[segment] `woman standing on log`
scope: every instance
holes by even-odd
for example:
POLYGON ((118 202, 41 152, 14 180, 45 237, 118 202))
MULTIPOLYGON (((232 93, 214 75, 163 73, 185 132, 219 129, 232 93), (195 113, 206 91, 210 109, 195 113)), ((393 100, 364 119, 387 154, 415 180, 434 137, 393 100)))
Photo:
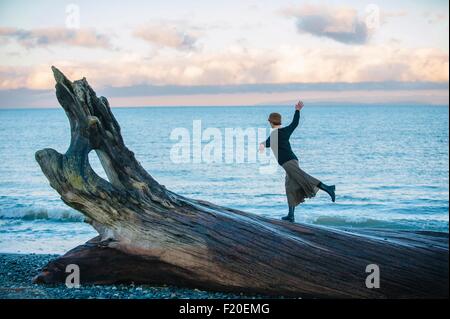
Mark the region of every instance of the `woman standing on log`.
POLYGON ((285 186, 289 210, 288 215, 281 218, 291 222, 295 222, 294 211, 296 206, 303 202, 307 198, 311 198, 315 196, 319 189, 327 192, 330 196, 332 201, 335 202, 335 185, 329 186, 303 171, 299 166, 298 159, 292 150, 289 140, 290 136, 298 125, 300 116, 300 111, 304 106, 303 102, 299 101, 295 107, 295 112, 293 120, 289 126, 281 127, 281 115, 278 113, 270 113, 268 120, 273 130, 265 142, 260 144, 260 150, 262 153, 267 146, 271 148, 279 164, 286 172, 285 186))

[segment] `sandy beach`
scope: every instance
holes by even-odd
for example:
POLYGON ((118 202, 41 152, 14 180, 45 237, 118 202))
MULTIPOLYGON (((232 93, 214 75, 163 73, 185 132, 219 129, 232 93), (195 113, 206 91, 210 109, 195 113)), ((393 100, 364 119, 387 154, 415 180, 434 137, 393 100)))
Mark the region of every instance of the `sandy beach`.
POLYGON ((32 279, 45 264, 50 260, 59 255, 29 254, 0 254, 0 299, 188 299, 226 299, 249 298, 257 298, 255 295, 250 297, 237 294, 229 294, 203 291, 195 289, 189 289, 167 286, 158 287, 143 285, 84 285, 77 289, 70 289, 63 285, 38 285, 32 283, 32 279))

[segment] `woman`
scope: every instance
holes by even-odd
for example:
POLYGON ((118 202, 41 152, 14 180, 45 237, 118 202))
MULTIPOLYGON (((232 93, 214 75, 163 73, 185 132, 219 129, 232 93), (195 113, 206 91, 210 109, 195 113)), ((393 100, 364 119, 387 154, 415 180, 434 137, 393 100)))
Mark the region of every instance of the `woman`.
POLYGON ((295 207, 304 201, 305 198, 311 198, 315 196, 319 189, 325 191, 330 195, 332 202, 335 202, 335 185, 328 186, 322 183, 322 182, 303 171, 299 166, 298 159, 292 150, 289 140, 290 136, 298 125, 300 116, 300 111, 304 105, 300 100, 295 107, 295 112, 293 120, 289 126, 281 127, 281 115, 278 113, 270 113, 268 120, 273 130, 268 138, 265 142, 260 144, 260 150, 262 153, 267 146, 271 148, 279 164, 286 172, 286 178, 285 182, 286 192, 289 209, 288 215, 281 218, 291 222, 295 222, 294 213, 295 207))

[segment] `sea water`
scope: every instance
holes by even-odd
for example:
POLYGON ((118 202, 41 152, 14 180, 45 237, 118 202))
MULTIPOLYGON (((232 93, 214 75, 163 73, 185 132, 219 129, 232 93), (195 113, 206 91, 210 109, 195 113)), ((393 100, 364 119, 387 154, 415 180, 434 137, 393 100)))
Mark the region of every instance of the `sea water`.
MULTIPOLYGON (((291 137, 292 148, 297 155, 302 169, 327 184, 336 184, 336 203, 332 203, 326 193, 320 192, 296 209, 297 222, 349 229, 372 228, 448 231, 449 187, 449 136, 448 106, 407 105, 314 105, 305 107, 301 114, 300 125, 291 137)), ((142 166, 158 181, 169 189, 188 197, 201 199, 271 218, 279 218, 286 214, 287 208, 284 187, 284 171, 280 168, 270 173, 261 172, 262 163, 250 159, 214 162, 194 159, 179 163, 173 157, 173 149, 182 142, 194 153, 194 134, 187 140, 173 139, 174 131, 182 129, 193 133, 193 124, 201 122, 202 135, 209 128, 225 135, 225 129, 269 130, 267 120, 269 112, 281 112, 285 124, 289 124, 293 115, 293 107, 281 106, 243 106, 239 107, 169 107, 113 108, 113 112, 119 122, 126 145, 131 149, 142 166)), ((61 253, 95 236, 95 232, 91 226, 83 222, 83 215, 64 204, 48 182, 34 158, 36 150, 50 147, 62 153, 66 151, 70 141, 69 123, 63 109, 0 109, 0 252, 45 253, 61 253)), ((91 165, 100 176, 106 177, 95 153, 91 151, 90 158, 91 165)), ((246 141, 245 152, 258 146, 246 141)), ((201 151, 212 141, 205 138, 201 143, 201 151)), ((265 136, 257 135, 258 142, 265 136)))

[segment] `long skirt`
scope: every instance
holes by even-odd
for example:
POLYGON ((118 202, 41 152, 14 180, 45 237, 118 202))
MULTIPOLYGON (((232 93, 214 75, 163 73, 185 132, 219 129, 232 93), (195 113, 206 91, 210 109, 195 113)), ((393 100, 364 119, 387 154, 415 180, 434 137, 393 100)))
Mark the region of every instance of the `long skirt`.
POLYGON ((314 197, 319 190, 318 186, 320 182, 319 180, 310 175, 305 172, 300 168, 297 160, 290 160, 283 164, 282 166, 286 172, 285 184, 287 199, 288 203, 290 207, 296 206, 303 202, 304 202, 305 198, 310 198, 314 197))

